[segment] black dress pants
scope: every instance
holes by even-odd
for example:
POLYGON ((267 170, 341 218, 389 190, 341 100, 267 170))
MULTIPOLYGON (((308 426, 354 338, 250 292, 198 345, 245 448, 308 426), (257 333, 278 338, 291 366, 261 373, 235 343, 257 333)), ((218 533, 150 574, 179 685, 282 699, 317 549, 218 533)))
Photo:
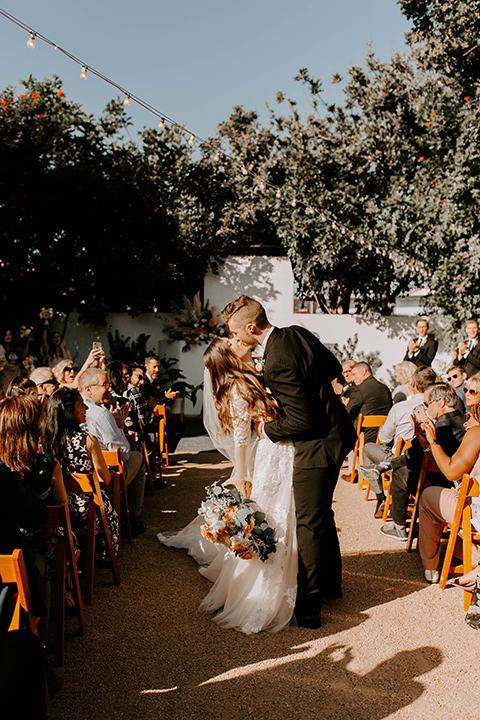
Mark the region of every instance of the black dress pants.
POLYGON ((322 595, 338 595, 341 591, 341 558, 338 538, 332 506, 333 495, 341 465, 332 462, 327 468, 294 468, 293 478, 296 513, 299 564, 296 609, 297 618, 318 617, 320 612, 322 595))

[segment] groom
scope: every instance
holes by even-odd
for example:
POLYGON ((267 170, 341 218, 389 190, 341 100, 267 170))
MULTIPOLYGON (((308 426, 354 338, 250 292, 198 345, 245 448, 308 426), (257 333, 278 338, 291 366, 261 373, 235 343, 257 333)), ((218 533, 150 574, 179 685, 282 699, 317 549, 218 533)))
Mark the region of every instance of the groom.
POLYGON ((299 562, 297 598, 295 612, 298 625, 310 628, 320 627, 321 598, 341 597, 341 556, 332 507, 333 494, 342 462, 355 443, 356 435, 351 421, 344 407, 333 391, 331 381, 341 373, 341 365, 329 350, 309 331, 297 326, 278 328, 271 326, 261 303, 243 294, 224 308, 221 315, 233 337, 249 347, 262 345, 264 353, 264 383, 280 404, 283 414, 280 419, 262 424, 257 430, 259 434, 263 433, 274 442, 290 439, 294 442, 295 452, 293 478, 296 513, 299 562))

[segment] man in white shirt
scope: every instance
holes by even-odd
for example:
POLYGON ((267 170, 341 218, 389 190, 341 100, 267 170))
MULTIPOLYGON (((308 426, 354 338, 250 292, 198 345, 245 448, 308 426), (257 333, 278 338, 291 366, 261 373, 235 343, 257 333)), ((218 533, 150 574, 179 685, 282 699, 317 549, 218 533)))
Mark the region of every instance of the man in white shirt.
POLYGON ((379 432, 379 438, 380 444, 372 443, 367 443, 364 448, 364 461, 365 465, 358 468, 358 472, 362 477, 370 482, 371 490, 376 493, 377 500, 374 517, 381 518, 383 514, 385 497, 380 474, 387 469, 389 462, 393 459, 398 441, 401 437, 405 441, 410 441, 415 437, 411 417, 414 407, 424 404, 424 391, 435 382, 436 374, 430 367, 416 370, 411 381, 406 387, 407 399, 393 405, 388 414, 386 422, 379 432))
POLYGON ((78 386, 87 407, 85 430, 99 439, 100 447, 105 450, 121 450, 124 464, 132 531, 132 535, 137 536, 145 531, 147 527, 140 515, 142 511, 145 483, 145 462, 142 454, 136 451, 132 451, 123 430, 129 409, 128 403, 119 407, 114 411, 108 410, 104 405, 111 400, 109 377, 105 371, 97 368, 90 368, 78 375, 78 386))

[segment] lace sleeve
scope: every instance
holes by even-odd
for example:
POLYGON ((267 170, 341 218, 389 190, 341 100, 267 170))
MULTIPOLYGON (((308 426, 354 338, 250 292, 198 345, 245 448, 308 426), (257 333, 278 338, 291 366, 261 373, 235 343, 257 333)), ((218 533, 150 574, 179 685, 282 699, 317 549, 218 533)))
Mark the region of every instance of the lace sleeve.
POLYGON ((240 396, 237 389, 233 387, 230 402, 230 410, 232 422, 235 447, 242 447, 248 445, 250 441, 251 431, 251 417, 247 401, 240 396))

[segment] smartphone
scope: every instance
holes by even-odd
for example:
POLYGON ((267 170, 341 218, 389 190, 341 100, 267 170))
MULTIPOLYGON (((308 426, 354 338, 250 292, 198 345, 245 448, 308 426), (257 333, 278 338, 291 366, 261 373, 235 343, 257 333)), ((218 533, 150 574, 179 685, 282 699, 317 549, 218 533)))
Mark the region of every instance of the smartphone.
POLYGON ((97 341, 94 341, 92 344, 92 349, 95 350, 103 350, 103 346, 101 342, 97 341))
POLYGON ((428 420, 426 413, 425 407, 422 403, 422 405, 415 406, 413 410, 413 414, 415 418, 418 423, 422 423, 428 420))

